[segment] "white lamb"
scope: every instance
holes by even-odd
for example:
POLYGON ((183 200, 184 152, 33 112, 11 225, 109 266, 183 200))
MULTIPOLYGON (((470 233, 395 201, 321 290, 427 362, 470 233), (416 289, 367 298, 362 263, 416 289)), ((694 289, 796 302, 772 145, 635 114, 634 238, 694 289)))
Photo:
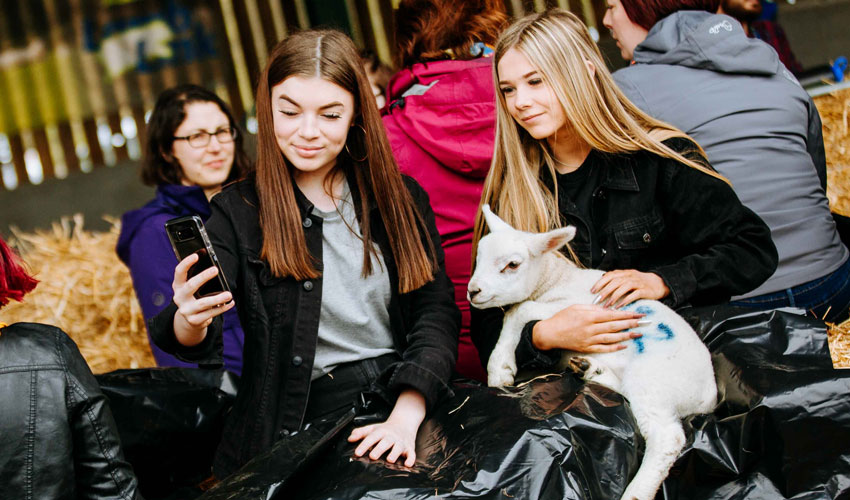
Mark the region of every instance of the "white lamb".
MULTIPOLYGON (((669 308, 657 301, 639 300, 622 309, 645 313, 647 325, 632 329, 644 335, 629 342, 626 349, 604 354, 580 354, 565 350, 560 369, 570 367, 588 380, 607 386, 626 397, 647 447, 639 469, 621 499, 652 500, 686 442, 681 418, 694 414, 710 412, 715 407, 717 390, 709 352, 688 323, 669 308)), ((531 320, 548 318, 571 304, 593 304, 592 285, 603 275, 602 271, 581 269, 556 252, 575 236, 575 228, 571 226, 539 234, 518 231, 496 216, 485 204, 482 210, 491 232, 479 241, 475 271, 468 285, 468 297, 472 306, 480 309, 508 306, 499 339, 489 359, 487 368, 489 385, 495 387, 513 384, 516 372, 515 351, 524 325, 531 320)))

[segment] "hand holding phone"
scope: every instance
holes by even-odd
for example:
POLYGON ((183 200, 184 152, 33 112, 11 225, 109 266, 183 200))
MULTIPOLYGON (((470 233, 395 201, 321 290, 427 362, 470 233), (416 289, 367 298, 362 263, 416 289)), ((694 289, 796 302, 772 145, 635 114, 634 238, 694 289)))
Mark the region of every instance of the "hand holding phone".
POLYGON ((209 241, 204 225, 200 217, 193 215, 172 219, 166 222, 165 227, 168 236, 178 261, 182 261, 192 254, 198 254, 198 260, 189 270, 187 276, 189 280, 205 270, 214 267, 218 269, 218 273, 212 278, 204 282, 195 294, 196 298, 206 297, 230 290, 212 246, 209 241))
POLYGON ((174 333, 181 344, 188 346, 196 345, 205 339, 206 330, 213 318, 232 308, 234 303, 225 278, 200 218, 196 216, 190 216, 170 220, 166 223, 165 228, 179 262, 175 269, 173 285, 174 294, 173 301, 179 307, 174 319, 174 333))

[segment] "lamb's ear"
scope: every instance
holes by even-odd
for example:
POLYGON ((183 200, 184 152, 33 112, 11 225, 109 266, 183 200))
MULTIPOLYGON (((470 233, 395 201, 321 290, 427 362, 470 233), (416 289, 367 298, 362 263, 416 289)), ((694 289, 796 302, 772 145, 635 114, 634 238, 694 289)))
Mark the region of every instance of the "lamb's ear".
POLYGON ((481 209, 490 232, 496 232, 506 230, 514 230, 511 226, 500 218, 494 213, 491 210, 489 204, 484 204, 481 209))
POLYGON ((577 229, 573 226, 567 226, 567 227, 556 229, 545 233, 534 235, 529 244, 530 251, 535 255, 541 255, 546 252, 558 250, 574 238, 577 229))

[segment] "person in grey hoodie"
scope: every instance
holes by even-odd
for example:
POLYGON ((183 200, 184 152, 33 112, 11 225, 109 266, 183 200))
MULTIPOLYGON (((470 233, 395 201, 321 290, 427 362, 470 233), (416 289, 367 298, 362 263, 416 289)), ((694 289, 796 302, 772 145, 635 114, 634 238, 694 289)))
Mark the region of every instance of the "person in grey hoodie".
POLYGON ((739 22, 731 17, 693 9, 716 11, 718 0, 609 0, 603 24, 611 30, 624 58, 633 60, 633 64, 614 73, 616 82, 633 103, 652 116, 675 126, 696 139, 706 152, 711 164, 731 182, 741 201, 766 221, 780 256, 775 274, 757 289, 733 299, 736 304, 764 309, 788 306, 803 308, 816 317, 837 322, 847 317, 850 300, 850 253, 841 241, 826 198, 826 166, 820 117, 810 97, 781 63, 775 51, 763 41, 748 38, 739 22))

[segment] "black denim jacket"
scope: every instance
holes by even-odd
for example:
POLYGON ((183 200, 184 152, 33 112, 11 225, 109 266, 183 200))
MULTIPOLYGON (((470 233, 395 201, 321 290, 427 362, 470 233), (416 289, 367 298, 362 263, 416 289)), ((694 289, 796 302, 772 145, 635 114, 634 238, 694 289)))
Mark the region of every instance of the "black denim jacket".
POLYGON ((61 329, 37 323, 16 323, 0 329, 0 497, 7 499, 72 499, 129 500, 140 499, 137 480, 129 463, 124 459, 116 425, 107 400, 74 342, 61 329))
MULTIPOLYGON (((301 428, 310 390, 311 374, 315 354, 323 289, 321 278, 300 281, 273 276, 267 263, 260 258, 262 238, 257 209, 258 199, 252 178, 225 189, 211 201, 212 214, 207 224, 208 232, 234 296, 245 335, 243 375, 237 400, 226 424, 214 465, 215 473, 220 479, 230 474, 253 457, 269 449, 276 440, 301 428)), ((406 177, 406 185, 428 228, 438 259, 439 267, 433 281, 410 293, 399 294, 397 269, 378 210, 374 207, 370 213, 373 237, 381 250, 389 274, 392 293, 389 310, 391 331, 402 361, 389 367, 375 384, 375 391, 391 405, 402 387, 413 387, 424 395, 429 408, 446 392, 456 359, 460 314, 454 302, 452 286, 445 273, 444 256, 427 195, 415 181, 406 177)), ((158 346, 189 361, 218 366, 221 362, 221 321, 213 321, 204 342, 190 349, 177 343, 172 329, 176 307, 173 303, 151 321, 149 330, 158 346)), ((312 204, 296 189, 307 245, 311 253, 320 263, 322 256, 322 218, 311 214, 312 204)), ((348 176, 355 205, 359 209, 358 191, 353 178, 348 176)))
MULTIPOLYGON (((719 304, 757 287, 774 273, 779 258, 767 226, 754 212, 742 205, 732 188, 723 181, 672 160, 645 151, 632 154, 608 154, 592 151, 605 171, 599 183, 585 188, 592 191, 591 220, 585 220, 566 196, 559 196, 559 208, 563 223, 575 225, 577 229, 576 244, 572 247, 584 266, 606 270, 631 269, 658 274, 670 290, 670 295, 661 301, 672 307, 719 304), (590 238, 597 238, 602 251, 601 263, 590 263, 590 238)), ((501 309, 473 310, 471 334, 485 368, 500 333, 503 315, 501 309)), ((517 352, 517 367, 522 368, 549 368, 559 356, 557 352, 542 353, 531 344, 532 322, 525 326, 517 352)), ((673 149, 685 152, 690 158, 704 162, 689 140, 674 138, 665 143, 673 149)), ((551 190, 554 182, 546 169, 541 169, 541 179, 551 190)))

